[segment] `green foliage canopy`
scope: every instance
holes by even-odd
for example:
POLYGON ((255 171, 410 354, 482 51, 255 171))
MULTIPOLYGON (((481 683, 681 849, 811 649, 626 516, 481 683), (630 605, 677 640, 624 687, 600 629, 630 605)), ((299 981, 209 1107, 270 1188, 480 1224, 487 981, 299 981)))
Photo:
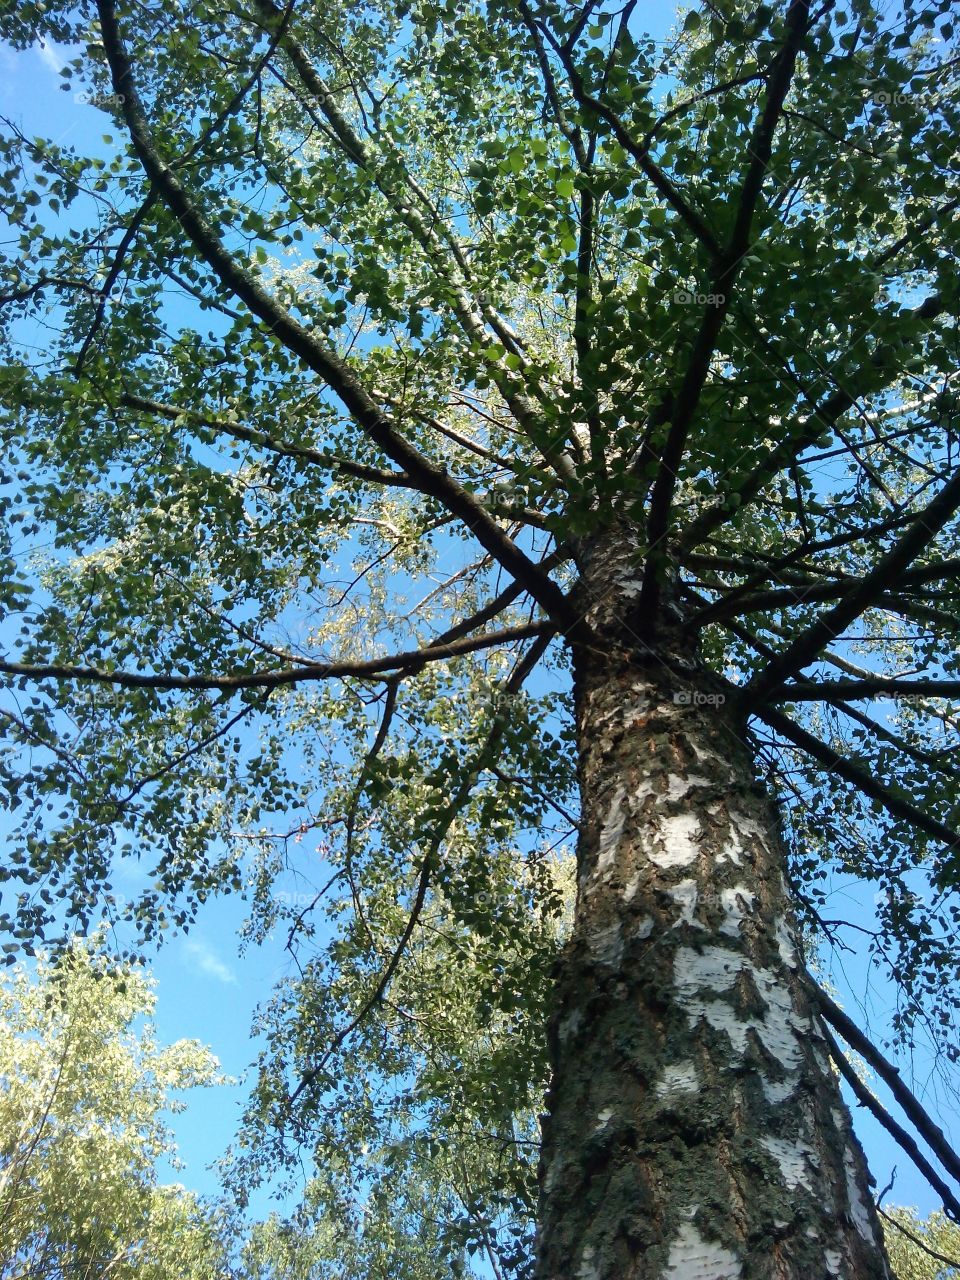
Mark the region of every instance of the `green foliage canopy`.
POLYGON ((247 883, 256 904, 251 932, 286 928, 302 969, 263 1017, 270 1039, 247 1137, 257 1151, 291 1123, 367 1170, 399 1139, 449 1138, 459 1090, 468 1148, 512 1142, 510 1158, 483 1165, 483 1229, 529 1209, 535 1136, 522 1117, 544 1083, 543 1021, 550 966, 562 934, 565 867, 548 850, 576 831, 570 646, 605 645, 584 623, 590 545, 621 533, 642 571, 632 633, 654 651, 675 622, 726 695, 784 804, 793 871, 810 927, 831 942, 865 945, 824 910, 824 879, 833 870, 874 883, 879 919, 865 944, 902 986, 897 1031, 928 1035, 945 1060, 957 1058, 957 60, 950 1, 694 8, 666 43, 644 36, 635 4, 27 4, 0 19, 0 32, 18 48, 43 38, 81 49, 64 71, 110 121, 104 151, 88 155, 9 123, 0 172, 13 238, 3 250, 6 658, 10 746, 0 781, 21 823, 7 923, 25 942, 52 926, 60 903, 85 923, 100 913, 132 923, 146 939, 187 923, 209 893, 247 883), (127 902, 112 890, 111 861, 136 852, 144 868, 143 893, 127 902))
POLYGON ((60 1277, 116 1276, 118 1280, 219 1277, 227 1274, 217 1222, 184 1187, 159 1183, 157 1163, 172 1151, 172 1134, 162 1115, 187 1105, 173 1093, 218 1082, 217 1062, 199 1043, 183 1040, 163 1049, 156 1044, 150 1026, 136 1025, 153 1010, 153 994, 146 978, 139 971, 108 968, 79 940, 54 963, 41 956, 33 973, 19 966, 0 974, 0 1274, 6 1280, 56 1280, 60 1277))

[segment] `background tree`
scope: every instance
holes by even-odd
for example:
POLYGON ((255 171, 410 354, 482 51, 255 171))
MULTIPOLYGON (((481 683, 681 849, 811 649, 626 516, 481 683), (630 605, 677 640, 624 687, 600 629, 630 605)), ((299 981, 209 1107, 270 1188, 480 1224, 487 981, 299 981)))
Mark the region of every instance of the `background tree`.
POLYGON ((960 1271, 960 1232, 955 1224, 937 1212, 926 1220, 919 1220, 916 1214, 907 1209, 899 1208, 885 1215, 884 1229, 891 1265, 898 1280, 952 1280, 960 1271))
POLYGON ((184 1277, 220 1277, 228 1274, 218 1223, 182 1186, 160 1184, 156 1165, 172 1151, 172 1136, 161 1114, 186 1106, 171 1093, 217 1082, 216 1061, 199 1043, 183 1041, 162 1049, 156 1045, 150 1027, 136 1025, 153 1010, 153 994, 141 972, 106 968, 79 940, 55 962, 39 959, 35 972, 9 968, 0 978, 0 1274, 7 1280, 57 1280, 61 1277, 184 1277))
POLYGON ((11 925, 28 938, 51 923, 55 893, 76 917, 115 913, 109 851, 150 851, 150 878, 125 914, 149 938, 214 891, 252 879, 260 929, 284 923, 302 971, 279 995, 245 1142, 283 1162, 309 1140, 323 1169, 363 1179, 397 1090, 408 1107, 403 1149, 443 1122, 460 1081, 472 1088, 463 1149, 507 1139, 508 1161, 484 1164, 466 1215, 492 1226, 530 1213, 532 1155, 539 1150, 539 1277, 886 1276, 867 1174, 828 1059, 847 1071, 835 1031, 889 1083, 928 1152, 885 1113, 953 1214, 957 1157, 903 1084, 807 975, 796 920, 833 943, 859 943, 903 985, 895 1032, 906 1045, 928 1036, 945 1070, 955 1058, 957 588, 955 54, 949 0, 881 11, 867 3, 703 4, 665 45, 646 38, 635 4, 461 3, 146 5, 26 4, 1 19, 7 40, 84 46, 65 75, 115 121, 101 157, 9 128, 3 177, 13 235, 4 269, 6 444, 11 484, 8 588, 11 743, 2 782, 22 818, 11 925), (878 925, 823 916, 823 876, 834 867, 879 886, 878 925), (563 868, 546 850, 576 833, 578 890, 571 929, 562 928, 563 868), (543 1144, 516 1124, 551 1076, 543 1144), (311 885, 301 907, 270 894, 284 866, 311 885), (489 1035, 504 1051, 486 1077, 473 1047, 489 1035))

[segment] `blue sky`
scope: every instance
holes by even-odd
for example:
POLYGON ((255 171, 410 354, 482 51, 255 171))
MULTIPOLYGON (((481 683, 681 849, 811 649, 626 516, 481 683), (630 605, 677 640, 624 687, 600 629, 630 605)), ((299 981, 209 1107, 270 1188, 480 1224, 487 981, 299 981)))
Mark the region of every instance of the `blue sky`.
MULTIPOLYGON (((256 1006, 268 997, 277 980, 291 972, 292 963, 284 951, 282 936, 238 954, 238 933, 247 912, 243 900, 233 897, 206 903, 190 936, 170 938, 156 955, 151 968, 158 982, 157 1028, 162 1042, 192 1036, 211 1046, 226 1072, 241 1080, 236 1086, 197 1091, 188 1096, 188 1109, 172 1121, 186 1169, 175 1177, 201 1192, 215 1193, 218 1181, 208 1166, 223 1154, 237 1125, 246 1091, 241 1079, 256 1051, 248 1032, 256 1006)), ((0 48, 0 112, 16 120, 28 134, 45 134, 59 143, 102 151, 101 135, 111 129, 107 116, 59 89, 62 54, 49 47, 16 54, 0 48)), ((894 1165, 898 1171, 895 1191, 888 1200, 918 1205, 924 1212, 936 1206, 933 1194, 885 1132, 859 1110, 855 1119, 879 1186, 886 1185, 894 1165)), ((842 1002, 853 1012, 865 994, 877 1026, 882 1027, 893 1001, 892 987, 864 961, 847 957, 828 971, 842 1002)), ((833 908, 851 919, 869 920, 873 913, 870 888, 834 879, 833 908)), ((644 23, 658 35, 665 31, 674 10, 660 3, 644 13, 644 23)), ((920 1060, 917 1080, 921 1083, 926 1065, 920 1060)))

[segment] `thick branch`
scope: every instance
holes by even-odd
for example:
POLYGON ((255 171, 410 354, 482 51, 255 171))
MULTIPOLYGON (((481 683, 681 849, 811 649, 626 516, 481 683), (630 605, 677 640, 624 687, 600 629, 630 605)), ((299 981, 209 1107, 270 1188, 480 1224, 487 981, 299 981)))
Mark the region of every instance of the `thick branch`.
POLYGON ((845 1012, 819 987, 816 992, 821 1014, 853 1049, 860 1055, 885 1083, 909 1119, 948 1172, 960 1183, 960 1159, 943 1132, 933 1121, 902 1079, 899 1070, 886 1059, 845 1012))
POLYGON ((646 534, 648 553, 637 611, 641 624, 649 630, 656 616, 665 548, 662 544, 667 533, 682 459, 721 329, 732 304, 732 296, 744 257, 749 249, 754 220, 771 154, 773 138, 792 79, 801 43, 807 28, 810 0, 792 0, 786 18, 786 36, 769 75, 765 102, 748 147, 751 160, 741 189, 734 226, 729 241, 719 261, 710 291, 717 300, 703 318, 684 380, 676 396, 670 396, 661 409, 655 427, 669 422, 667 437, 659 458, 659 465, 650 500, 646 534))
MULTIPOLYGON (((735 509, 722 502, 704 510, 683 533, 679 542, 682 551, 689 551, 700 545, 718 528, 727 523, 733 513, 752 502, 770 480, 797 460, 824 435, 845 412, 856 404, 859 395, 865 392, 852 389, 852 379, 846 386, 835 390, 818 404, 813 404, 807 417, 801 421, 799 433, 780 441, 765 453, 738 487, 739 503, 735 509)), ((891 358, 901 354, 902 343, 893 340, 875 350, 863 371, 873 373, 886 367, 891 358)), ((906 315, 913 320, 933 320, 945 310, 946 303, 942 295, 934 294, 906 315)), ((889 378, 883 378, 882 386, 889 385, 889 378)), ((865 390, 874 391, 879 389, 875 384, 865 390)))
POLYGON ((927 547, 960 507, 960 470, 958 470, 891 548, 864 578, 849 587, 841 601, 793 640, 787 649, 768 663, 747 688, 747 695, 759 702, 771 697, 787 680, 813 662, 824 647, 836 638, 889 588, 897 585, 905 570, 927 547))
POLYGON ((366 434, 417 483, 419 490, 440 500, 454 516, 459 517, 496 560, 521 581, 546 612, 576 632, 583 629, 579 618, 555 583, 546 578, 486 511, 446 470, 423 455, 397 432, 393 420, 377 405, 352 368, 263 289, 256 275, 240 265, 200 213, 167 163, 161 157, 152 138, 121 37, 112 0, 97 0, 102 38, 115 92, 120 100, 133 145, 147 173, 194 246, 226 286, 268 327, 272 334, 332 388, 366 434))
POLYGON ((878 803, 894 817, 904 821, 953 850, 960 848, 960 838, 950 827, 922 811, 878 782, 872 773, 840 754, 773 707, 766 705, 753 711, 757 717, 834 774, 838 775, 861 791, 864 795, 878 803))
POLYGON ((913 1162, 940 1197, 947 1212, 956 1220, 960 1220, 960 1203, 944 1181, 919 1149, 914 1139, 886 1110, 865 1086, 829 1033, 825 1033, 830 1050, 837 1067, 861 1105, 871 1112, 913 1162))
POLYGON ((877 675, 868 679, 788 683, 779 690, 776 699, 788 702, 813 701, 852 701, 886 697, 905 699, 920 697, 960 697, 960 680, 907 679, 877 675))
POLYGON ((302 666, 227 675, 168 676, 69 664, 27 664, 0 660, 0 673, 35 681, 47 680, 72 681, 112 685, 119 688, 137 688, 164 691, 237 690, 251 688, 270 688, 326 679, 375 676, 390 672, 418 669, 424 664, 536 636, 554 634, 555 628, 550 623, 534 622, 520 626, 429 646, 413 651, 362 660, 330 663, 305 662, 302 666))
POLYGON ((418 483, 406 473, 368 466, 337 454, 308 446, 297 445, 278 440, 263 432, 172 405, 166 404, 124 391, 119 398, 119 403, 125 407, 144 411, 172 420, 182 417, 208 428, 282 456, 303 460, 375 484, 419 489, 418 483))

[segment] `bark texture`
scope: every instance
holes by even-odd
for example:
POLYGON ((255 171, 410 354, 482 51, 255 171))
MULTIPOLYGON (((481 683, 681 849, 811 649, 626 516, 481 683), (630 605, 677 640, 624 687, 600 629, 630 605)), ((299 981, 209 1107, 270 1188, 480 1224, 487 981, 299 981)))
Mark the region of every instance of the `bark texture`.
POLYGON ((575 927, 561 968, 551 1039, 554 1072, 542 1159, 537 1280, 889 1280, 865 1162, 832 1070, 797 943, 776 808, 754 779, 752 763, 721 685, 667 642, 651 653, 622 622, 635 595, 627 570, 612 554, 596 571, 593 622, 612 638, 608 652, 579 653, 576 685, 583 818, 575 927))

